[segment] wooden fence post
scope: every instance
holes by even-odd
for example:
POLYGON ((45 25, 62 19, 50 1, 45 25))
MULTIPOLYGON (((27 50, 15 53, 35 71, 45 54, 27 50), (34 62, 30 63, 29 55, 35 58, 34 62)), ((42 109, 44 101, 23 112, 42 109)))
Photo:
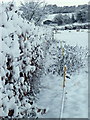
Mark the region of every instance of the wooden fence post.
POLYGON ((63 85, 63 89, 65 87, 66 75, 66 71, 67 69, 65 65, 64 68, 64 76, 63 85))

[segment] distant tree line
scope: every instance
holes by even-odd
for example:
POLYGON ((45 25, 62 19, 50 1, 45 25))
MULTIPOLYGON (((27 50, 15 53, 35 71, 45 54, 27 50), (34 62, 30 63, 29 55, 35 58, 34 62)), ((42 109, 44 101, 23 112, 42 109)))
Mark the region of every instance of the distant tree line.
POLYGON ((87 11, 88 11, 88 5, 87 4, 83 5, 78 5, 77 7, 75 6, 69 6, 59 7, 55 4, 56 5, 48 5, 46 6, 46 10, 50 12, 49 13, 55 14, 58 13, 70 13, 82 10, 87 11))
POLYGON ((54 22, 55 22, 59 25, 65 24, 76 23, 74 22, 83 23, 88 22, 88 12, 86 11, 80 11, 78 12, 74 14, 73 13, 71 18, 67 15, 62 15, 61 13, 56 15, 54 18, 54 22))

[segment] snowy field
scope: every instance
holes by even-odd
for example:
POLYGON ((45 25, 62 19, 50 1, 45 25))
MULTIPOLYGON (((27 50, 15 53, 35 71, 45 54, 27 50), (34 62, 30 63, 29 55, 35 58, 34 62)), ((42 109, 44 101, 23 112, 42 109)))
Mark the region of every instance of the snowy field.
MULTIPOLYGON (((63 87, 62 85, 63 77, 62 77, 55 75, 50 74, 46 75, 43 75, 41 79, 42 83, 41 85, 42 85, 41 91, 39 95, 38 94, 39 101, 38 99, 37 104, 38 106, 46 108, 47 106, 47 110, 48 110, 46 114, 42 116, 38 116, 41 118, 61 118, 59 117, 66 118, 88 118, 88 71, 87 62, 85 62, 85 67, 82 69, 76 71, 78 72, 74 72, 70 77, 70 79, 66 79, 66 91, 64 103, 64 108, 61 116, 62 93, 63 87)), ((55 34, 54 38, 58 40, 58 41, 63 40, 68 44, 72 46, 76 46, 76 45, 80 47, 81 45, 83 48, 87 48, 88 46, 88 30, 81 30, 78 32, 74 31, 59 31, 55 34)), ((49 59, 46 58, 48 63, 49 59)), ((50 62, 52 61, 51 59, 50 62)))
POLYGON ((82 30, 84 29, 80 30, 78 33, 76 30, 69 31, 71 30, 63 31, 58 31, 57 35, 56 33, 55 35, 55 39, 61 40, 62 42, 62 40, 66 41, 66 43, 71 45, 74 46, 76 45, 81 46, 85 48, 87 45, 88 47, 88 30, 82 30))

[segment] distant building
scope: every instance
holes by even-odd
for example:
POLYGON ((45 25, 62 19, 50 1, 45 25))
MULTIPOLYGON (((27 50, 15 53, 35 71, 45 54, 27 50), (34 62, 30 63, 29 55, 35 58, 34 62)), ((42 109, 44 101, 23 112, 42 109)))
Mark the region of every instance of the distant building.
POLYGON ((47 20, 42 23, 48 25, 54 24, 58 24, 56 22, 49 20, 47 20))

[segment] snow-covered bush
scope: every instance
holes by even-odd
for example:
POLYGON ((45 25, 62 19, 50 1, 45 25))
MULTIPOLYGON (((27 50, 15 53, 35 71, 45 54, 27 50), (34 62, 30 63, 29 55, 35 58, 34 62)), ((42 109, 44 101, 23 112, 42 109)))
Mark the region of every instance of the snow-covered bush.
POLYGON ((20 12, 17 7, 16 7, 14 2, 10 2, 5 4, 5 3, 0 4, 0 46, 1 44, 0 51, 0 116, 6 117, 8 118, 12 118, 19 117, 17 118, 29 117, 35 117, 37 111, 34 105, 35 94, 39 91, 39 83, 40 85, 39 79, 43 66, 44 51, 46 48, 44 47, 46 44, 49 39, 50 41, 50 30, 43 28, 37 27, 32 23, 30 23, 25 20, 21 17, 20 12))
POLYGON ((47 59, 49 59, 48 63, 47 61, 46 63, 46 67, 45 65, 46 71, 46 73, 51 73, 56 74, 62 76, 63 74, 63 69, 66 64, 67 67, 67 73, 72 74, 72 73, 77 71, 81 68, 85 66, 85 61, 83 60, 86 60, 87 56, 87 50, 82 47, 77 46, 73 46, 67 45, 65 41, 62 42, 58 41, 54 41, 49 48, 49 53, 47 53, 47 59), (63 42, 63 47, 62 45, 63 42))

